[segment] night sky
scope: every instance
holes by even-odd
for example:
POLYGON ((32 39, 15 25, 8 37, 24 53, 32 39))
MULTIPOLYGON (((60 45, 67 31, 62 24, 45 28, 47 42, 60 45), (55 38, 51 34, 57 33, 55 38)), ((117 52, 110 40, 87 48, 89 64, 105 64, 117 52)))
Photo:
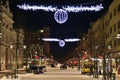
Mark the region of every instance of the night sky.
MULTIPOLYGON (((58 38, 62 39, 67 38, 78 38, 78 34, 85 33, 86 33, 88 29, 90 26, 90 22, 94 22, 95 21, 100 17, 103 15, 106 10, 108 6, 111 2, 112 0, 10 0, 11 11, 13 12, 15 22, 21 25, 27 30, 36 30, 41 29, 45 26, 48 26, 50 29, 50 37, 54 38, 58 38), (87 4, 90 5, 94 5, 98 3, 102 3, 104 8, 102 11, 96 12, 88 12, 72 13, 68 13, 68 17, 69 17, 67 22, 63 24, 61 24, 57 23, 54 19, 54 12, 47 12, 42 10, 36 11, 27 11, 21 10, 16 7, 16 5, 24 3, 34 4, 38 4, 53 5, 70 5, 86 3, 90 3, 92 4, 87 4), (20 16, 19 15, 23 17, 21 18, 17 17, 20 16), (97 3, 93 3, 93 2, 97 1, 95 2, 97 3)), ((54 57, 63 59, 66 54, 70 54, 68 52, 75 48, 77 43, 78 42, 70 43, 66 43, 66 44, 63 48, 59 47, 58 42, 50 42, 51 49, 51 53, 52 53, 54 57)), ((84 5, 86 6, 88 5, 86 4, 84 5)))

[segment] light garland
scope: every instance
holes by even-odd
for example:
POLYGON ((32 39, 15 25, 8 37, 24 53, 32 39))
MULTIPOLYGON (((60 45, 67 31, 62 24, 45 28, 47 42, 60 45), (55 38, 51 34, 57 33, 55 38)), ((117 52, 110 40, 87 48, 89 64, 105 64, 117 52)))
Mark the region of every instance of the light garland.
POLYGON ((25 10, 33 10, 31 11, 43 10, 48 12, 52 11, 50 12, 55 12, 54 17, 54 18, 56 21, 57 22, 61 24, 65 23, 67 21, 68 17, 68 12, 75 12, 76 13, 86 11, 95 11, 96 12, 102 10, 100 9, 104 9, 103 8, 102 4, 98 4, 95 6, 89 6, 91 7, 85 6, 80 5, 82 4, 78 5, 69 6, 67 5, 61 6, 61 8, 59 8, 56 6, 48 5, 50 6, 38 5, 40 6, 34 5, 32 5, 26 4, 25 3, 21 5, 17 5, 18 8, 25 10))
POLYGON ((59 45, 60 47, 64 47, 65 46, 65 42, 73 42, 80 41, 80 39, 76 38, 71 38, 62 40, 55 38, 42 38, 43 42, 44 41, 57 42, 59 42, 59 45))

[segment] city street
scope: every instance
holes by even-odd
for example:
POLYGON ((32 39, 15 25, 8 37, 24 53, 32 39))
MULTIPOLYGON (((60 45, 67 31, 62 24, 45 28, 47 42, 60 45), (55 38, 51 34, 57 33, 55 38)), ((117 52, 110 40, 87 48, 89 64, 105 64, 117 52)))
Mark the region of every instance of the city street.
POLYGON ((35 74, 31 73, 25 74, 20 74, 18 79, 6 79, 5 77, 2 79, 0 80, 88 80, 86 79, 93 80, 101 80, 101 78, 97 79, 93 79, 93 77, 89 75, 81 75, 80 71, 77 71, 77 68, 71 69, 73 68, 69 68, 66 70, 61 70, 58 68, 48 68, 47 72, 46 72, 42 74, 35 74))
MULTIPOLYGON (((20 76, 16 79, 12 79, 10 78, 6 79, 6 77, 4 77, 1 79, 0 80, 102 80, 102 75, 101 77, 100 74, 98 79, 93 78, 93 75, 89 76, 91 75, 83 75, 80 73, 81 72, 76 69, 78 68, 71 69, 73 68, 69 68, 66 70, 60 70, 58 67, 54 68, 48 67, 47 70, 47 72, 40 74, 26 73, 28 74, 21 74, 17 75, 20 76)), ((120 76, 116 75, 116 80, 120 80, 120 76)))
POLYGON ((70 69, 66 70, 60 70, 59 68, 55 68, 55 69, 48 70, 48 72, 46 72, 43 74, 35 74, 37 75, 29 74, 23 75, 21 76, 22 80, 86 80, 86 78, 90 78, 90 76, 87 76, 81 75, 79 71, 74 70, 70 69))

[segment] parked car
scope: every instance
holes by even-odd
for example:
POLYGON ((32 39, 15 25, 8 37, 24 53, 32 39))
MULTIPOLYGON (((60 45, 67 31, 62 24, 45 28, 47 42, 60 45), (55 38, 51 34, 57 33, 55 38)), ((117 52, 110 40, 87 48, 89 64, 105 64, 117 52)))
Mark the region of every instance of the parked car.
POLYGON ((32 65, 30 69, 32 70, 34 74, 36 74, 43 73, 47 71, 46 66, 42 66, 32 65))
POLYGON ((93 66, 91 65, 84 65, 81 70, 81 73, 84 74, 92 74, 93 72, 93 66))
POLYGON ((51 67, 56 67, 55 64, 51 64, 51 67))
POLYGON ((67 65, 64 64, 60 66, 60 70, 64 70, 67 69, 67 65))

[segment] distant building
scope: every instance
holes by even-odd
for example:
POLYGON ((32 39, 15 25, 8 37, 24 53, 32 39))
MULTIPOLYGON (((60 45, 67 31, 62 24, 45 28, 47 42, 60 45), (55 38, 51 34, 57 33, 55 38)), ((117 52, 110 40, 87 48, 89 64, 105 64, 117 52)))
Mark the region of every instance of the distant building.
MULTIPOLYGON (((48 57, 50 57, 50 43, 48 42, 44 42, 44 48, 43 46, 44 52, 48 57)), ((50 29, 47 27, 45 27, 43 28, 44 32, 43 37, 45 38, 49 38, 50 36, 50 29)))
POLYGON ((26 32, 25 32, 24 36, 25 34, 24 43, 26 45, 26 49, 24 53, 24 59, 33 60, 31 59, 35 59, 38 58, 36 59, 42 58, 46 56, 49 56, 50 52, 50 47, 48 42, 44 42, 42 39, 42 38, 47 37, 49 37, 49 28, 47 27, 42 28, 44 29, 34 31, 26 32))

